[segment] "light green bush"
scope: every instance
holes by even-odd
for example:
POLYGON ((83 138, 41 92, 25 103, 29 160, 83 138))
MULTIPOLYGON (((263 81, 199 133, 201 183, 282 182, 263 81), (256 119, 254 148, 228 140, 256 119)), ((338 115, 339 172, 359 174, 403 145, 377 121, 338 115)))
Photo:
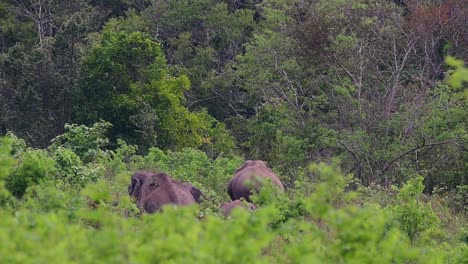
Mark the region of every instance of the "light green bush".
POLYGON ((56 166, 58 170, 55 179, 59 180, 66 187, 70 186, 74 188, 81 188, 90 182, 96 181, 104 174, 104 169, 102 165, 93 163, 84 164, 78 156, 74 152, 69 149, 61 147, 59 147, 53 152, 53 156, 56 162, 56 166))
POLYGON ((401 188, 397 197, 397 204, 392 207, 393 216, 394 220, 398 223, 402 231, 403 231, 414 241, 422 232, 427 231, 432 228, 438 228, 440 221, 435 213, 431 210, 430 206, 425 204, 420 201, 424 187, 422 177, 418 177, 408 181, 408 183, 401 188))
POLYGON ((422 178, 415 178, 402 187, 395 199, 381 199, 390 193, 376 194, 379 190, 367 193, 347 191, 352 178, 343 176, 336 161, 311 165, 310 172, 318 182, 304 180, 283 194, 268 184, 253 198, 259 208, 251 213, 244 210, 235 210, 227 221, 217 211, 217 207, 226 199, 225 188, 227 181, 242 160, 237 157, 219 157, 214 160, 195 149, 185 149, 179 152, 164 152, 153 148, 147 156, 135 156, 131 147, 122 144, 120 149, 99 160, 102 164, 89 163, 85 166, 74 152, 66 148, 55 148, 50 158, 46 151, 26 150, 20 157, 17 170, 9 173, 12 164, 11 143, 1 138, 0 155, 3 159, 0 163, 0 176, 14 175, 20 171, 30 180, 24 194, 13 207, 0 206, 0 263, 266 263, 464 263, 467 256, 466 230, 457 230, 457 239, 449 239, 432 208, 422 195, 422 178), (206 204, 183 207, 165 206, 163 212, 152 214, 140 213, 126 189, 129 182, 129 169, 144 165, 163 170, 201 187, 211 200, 206 204), (112 177, 102 177, 72 185, 74 173, 94 164, 104 166, 112 171, 112 177), (372 196, 377 196, 376 202, 384 202, 383 206, 372 202, 372 196))
POLYGON ((106 146, 109 142, 109 140, 105 135, 112 126, 109 122, 96 122, 91 128, 83 125, 69 124, 65 124, 65 133, 54 138, 50 147, 53 150, 61 146, 61 147, 68 148, 78 155, 81 160, 86 163, 95 160, 103 154, 102 147, 106 146))

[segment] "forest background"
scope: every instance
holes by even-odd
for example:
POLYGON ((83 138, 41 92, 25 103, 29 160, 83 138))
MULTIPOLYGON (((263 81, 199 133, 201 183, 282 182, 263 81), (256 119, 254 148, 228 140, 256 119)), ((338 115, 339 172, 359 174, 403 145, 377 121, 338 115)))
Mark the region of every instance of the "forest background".
POLYGON ((0 0, 0 135, 5 135, 0 146, 0 257, 11 263, 39 262, 51 257, 67 262, 119 262, 134 263, 162 261, 227 262, 345 262, 356 261, 461 263, 468 258, 467 111, 466 81, 468 75, 462 61, 468 61, 468 0, 289 0, 68 0, 0 0), (205 192, 209 200, 195 208, 172 210, 157 215, 141 215, 125 192, 131 172, 138 169, 163 170, 180 180, 189 181, 205 192), (255 198, 261 209, 251 215, 241 211, 225 222, 219 215, 218 206, 228 199, 225 189, 227 182, 244 159, 263 159, 278 173, 288 190, 284 195, 267 188, 255 198))

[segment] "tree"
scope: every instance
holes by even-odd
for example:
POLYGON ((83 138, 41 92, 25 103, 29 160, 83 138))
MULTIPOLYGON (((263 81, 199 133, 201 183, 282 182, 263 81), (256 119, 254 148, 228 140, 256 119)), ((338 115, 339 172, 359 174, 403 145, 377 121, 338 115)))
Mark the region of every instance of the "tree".
POLYGON ((187 106, 191 109, 201 109, 206 107, 209 113, 218 119, 223 121, 227 118, 237 114, 236 105, 231 103, 231 97, 238 97, 237 89, 230 89, 230 80, 225 80, 225 76, 230 73, 223 73, 230 70, 228 64, 234 61, 236 56, 242 54, 245 50, 243 45, 249 41, 257 25, 254 1, 233 1, 213 0, 153 0, 147 8, 139 13, 131 11, 126 18, 112 20, 106 24, 106 28, 114 30, 122 30, 127 32, 138 31, 148 32, 163 44, 168 64, 175 66, 179 72, 188 76, 192 84, 192 89, 186 92, 187 106), (229 104, 229 108, 224 107, 229 104))
POLYGON ((0 130, 3 132, 10 130, 14 132, 19 136, 27 140, 31 145, 44 147, 48 145, 50 140, 63 130, 63 123, 62 108, 65 103, 63 100, 64 83, 56 68, 55 64, 51 60, 50 55, 46 50, 39 48, 30 49, 19 43, 0 56, 0 72, 2 75, 2 83, 0 87, 0 108, 2 113, 0 116, 0 130))
POLYGON ((211 142, 210 131, 218 128, 222 137, 223 129, 216 125, 215 120, 204 112, 191 113, 183 105, 185 101, 184 94, 190 87, 190 80, 184 75, 173 77, 167 65, 160 44, 156 42, 147 34, 139 32, 130 33, 105 31, 99 44, 93 48, 89 56, 84 59, 81 71, 81 77, 74 110, 75 121, 79 123, 91 124, 102 119, 112 123, 113 127, 110 131, 111 141, 115 143, 116 138, 122 138, 130 143, 139 145, 145 149, 150 146, 157 146, 164 149, 183 147, 198 147, 211 142))

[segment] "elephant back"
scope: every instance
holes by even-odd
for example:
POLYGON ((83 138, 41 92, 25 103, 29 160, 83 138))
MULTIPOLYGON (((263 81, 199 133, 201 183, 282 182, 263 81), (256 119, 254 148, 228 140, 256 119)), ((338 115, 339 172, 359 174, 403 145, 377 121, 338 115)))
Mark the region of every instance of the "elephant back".
POLYGON ((256 210, 256 206, 253 204, 252 203, 239 200, 233 200, 235 201, 228 202, 223 204, 220 209, 223 213, 224 217, 228 217, 231 213, 234 208, 239 207, 247 209, 250 211, 252 211, 256 210))
POLYGON ((236 172, 232 179, 230 181, 228 185, 228 193, 232 200, 236 200, 242 198, 247 199, 245 200, 250 201, 249 197, 252 193, 252 190, 260 190, 261 184, 257 179, 257 177, 261 179, 270 179, 274 185, 278 186, 280 190, 284 191, 284 187, 279 178, 271 169, 267 167, 265 162, 260 160, 247 160, 236 172), (248 182, 254 183, 254 186, 248 187, 248 182))

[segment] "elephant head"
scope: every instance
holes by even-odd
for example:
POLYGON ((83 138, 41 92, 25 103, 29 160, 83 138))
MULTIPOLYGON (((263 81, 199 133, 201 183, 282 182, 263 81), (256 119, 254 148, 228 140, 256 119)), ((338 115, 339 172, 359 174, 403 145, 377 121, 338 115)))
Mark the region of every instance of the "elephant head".
POLYGON ((131 184, 128 188, 129 194, 137 198, 137 205, 140 209, 150 213, 161 210, 162 206, 167 204, 182 205, 188 205, 196 203, 202 195, 201 191, 187 183, 182 183, 172 179, 171 177, 164 173, 157 173, 143 172, 139 171, 133 175, 131 184))
POLYGON ((128 191, 129 195, 138 199, 138 198, 140 194, 141 187, 148 176, 152 174, 151 173, 143 171, 138 171, 132 175, 131 178, 131 182, 129 186, 128 187, 128 191))
POLYGON ((223 213, 224 217, 228 217, 231 213, 234 208, 238 207, 248 209, 249 211, 253 211, 257 209, 257 207, 253 204, 249 202, 239 200, 235 200, 230 202, 225 203, 221 206, 221 210, 223 213))
POLYGON ((263 180, 270 180, 275 185, 282 191, 284 191, 284 187, 279 178, 271 169, 267 167, 265 162, 260 160, 247 160, 236 172, 229 182, 227 190, 229 195, 233 201, 238 199, 243 198, 247 201, 251 201, 249 197, 255 189, 256 192, 261 188, 263 180))

